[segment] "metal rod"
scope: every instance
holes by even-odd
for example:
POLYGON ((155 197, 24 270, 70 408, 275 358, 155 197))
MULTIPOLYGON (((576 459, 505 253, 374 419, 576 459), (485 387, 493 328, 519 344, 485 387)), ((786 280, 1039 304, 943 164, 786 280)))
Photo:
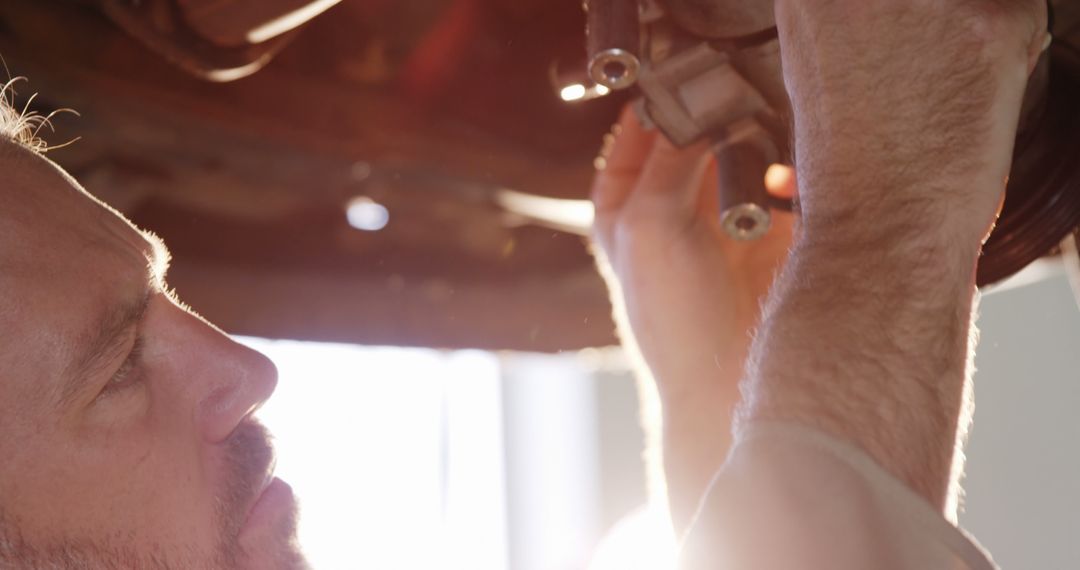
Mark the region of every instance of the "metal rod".
POLYGON ((585 0, 587 19, 588 71, 591 79, 597 83, 613 90, 625 89, 636 83, 640 67, 640 26, 637 0, 585 0))
POLYGON ((760 239, 768 233, 772 221, 769 206, 769 197, 765 185, 765 175, 770 165, 766 152, 757 141, 746 140, 726 143, 714 148, 718 171, 718 187, 722 227, 729 236, 740 241, 752 241, 760 239))

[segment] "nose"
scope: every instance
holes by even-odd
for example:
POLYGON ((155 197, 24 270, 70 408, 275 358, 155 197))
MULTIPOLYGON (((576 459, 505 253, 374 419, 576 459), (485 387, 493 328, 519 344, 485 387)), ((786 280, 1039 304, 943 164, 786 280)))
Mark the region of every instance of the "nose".
POLYGON ((226 439, 240 423, 246 419, 270 397, 276 387, 278 378, 276 366, 264 355, 235 341, 200 317, 179 306, 172 305, 164 312, 166 316, 161 323, 161 336, 165 336, 180 381, 175 385, 188 394, 183 399, 193 404, 194 420, 204 440, 210 443, 218 443, 226 439))
POLYGON ((204 395, 196 409, 199 423, 206 441, 216 443, 225 440, 240 423, 247 418, 271 396, 277 384, 277 369, 271 360, 259 352, 242 345, 223 335, 219 335, 220 346, 217 353, 214 379, 206 388, 204 395))
POLYGON ((206 321, 172 299, 152 302, 144 325, 148 337, 160 343, 161 350, 153 358, 160 380, 156 384, 169 393, 166 400, 176 405, 171 407, 183 421, 193 421, 201 438, 210 443, 219 443, 228 438, 233 431, 271 396, 278 382, 277 368, 268 357, 237 342, 206 321))

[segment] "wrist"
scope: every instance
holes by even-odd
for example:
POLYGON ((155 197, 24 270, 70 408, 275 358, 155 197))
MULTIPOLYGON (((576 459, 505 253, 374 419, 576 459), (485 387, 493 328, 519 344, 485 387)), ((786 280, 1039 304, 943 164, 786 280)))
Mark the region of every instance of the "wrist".
MULTIPOLYGON (((811 232, 825 234, 850 234, 855 237, 890 232, 977 250, 992 226, 1003 197, 1011 163, 1012 145, 998 149, 995 157, 980 159, 958 155, 954 148, 958 143, 950 140, 934 143, 925 137, 917 143, 901 144, 903 137, 883 133, 873 136, 844 138, 844 133, 823 133, 815 131, 796 133, 797 149, 803 227, 811 232)), ((868 135, 871 127, 857 127, 858 131, 868 135)))
POLYGON ((901 226, 886 223, 876 228, 851 228, 836 224, 828 231, 807 231, 792 248, 793 271, 789 275, 789 285, 801 283, 788 291, 795 294, 799 288, 809 294, 809 299, 839 303, 851 306, 864 302, 871 306, 885 304, 899 310, 906 305, 930 303, 942 310, 950 310, 955 305, 965 303, 975 291, 975 279, 980 250, 979 240, 936 228, 901 226), (834 292, 823 295, 815 294, 810 290, 817 287, 826 287, 834 292))
POLYGON ((857 183, 842 185, 858 189, 854 191, 840 190, 808 196, 801 206, 802 229, 794 249, 836 256, 844 260, 862 257, 878 260, 883 256, 894 257, 901 263, 913 263, 926 268, 939 264, 965 268, 977 260, 983 243, 996 215, 996 203, 991 205, 988 200, 972 200, 970 193, 953 190, 962 186, 938 183, 933 186, 924 183, 925 191, 912 192, 896 184, 893 189, 859 192, 869 183, 857 183))

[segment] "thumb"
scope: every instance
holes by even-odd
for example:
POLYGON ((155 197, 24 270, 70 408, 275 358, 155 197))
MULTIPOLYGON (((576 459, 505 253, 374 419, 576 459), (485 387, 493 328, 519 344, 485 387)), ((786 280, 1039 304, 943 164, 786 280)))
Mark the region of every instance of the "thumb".
POLYGON ((764 182, 767 192, 774 197, 787 200, 793 200, 797 194, 797 183, 795 170, 789 166, 778 164, 774 164, 769 167, 766 173, 764 182))
POLYGON ((627 106, 623 111, 618 122, 613 127, 611 133, 605 135, 602 150, 596 161, 597 171, 591 190, 591 197, 598 215, 616 212, 622 207, 640 177, 644 165, 656 141, 656 133, 646 131, 637 118, 631 107, 627 106))

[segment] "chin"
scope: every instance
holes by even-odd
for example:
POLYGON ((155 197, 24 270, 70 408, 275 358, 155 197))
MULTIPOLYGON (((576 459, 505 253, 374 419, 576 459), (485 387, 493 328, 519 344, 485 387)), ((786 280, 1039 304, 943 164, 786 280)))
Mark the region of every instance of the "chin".
POLYGON ((285 544, 280 543, 267 545, 261 549, 245 550, 243 559, 238 565, 237 570, 310 570, 310 566, 307 562, 297 543, 295 540, 285 544))
POLYGON ((273 522, 243 536, 240 544, 242 562, 237 566, 244 570, 309 570, 310 566, 305 560, 297 539, 297 511, 293 509, 273 522))
POLYGON ((264 551, 255 554, 241 564, 238 570, 312 570, 297 546, 291 544, 289 548, 277 548, 275 552, 264 551))

